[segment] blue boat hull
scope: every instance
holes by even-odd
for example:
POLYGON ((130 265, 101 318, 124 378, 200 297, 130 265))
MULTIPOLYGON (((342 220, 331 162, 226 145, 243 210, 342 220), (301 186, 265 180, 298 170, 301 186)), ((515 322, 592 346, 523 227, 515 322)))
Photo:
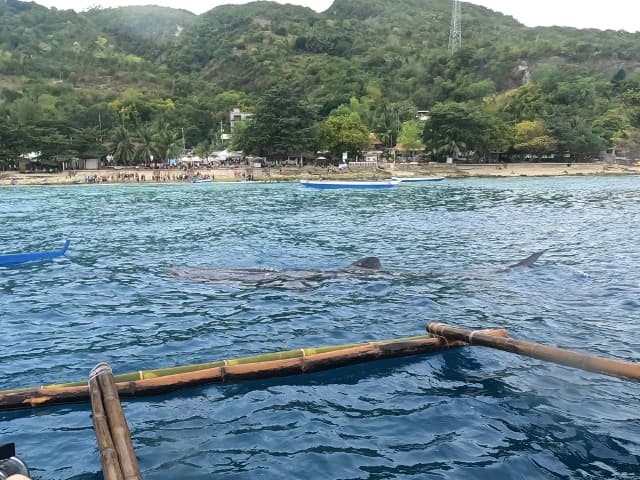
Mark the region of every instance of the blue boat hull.
POLYGON ((394 177, 394 180, 398 181, 402 185, 418 184, 427 183, 444 180, 444 177, 408 177, 402 178, 394 177))
POLYGON ((371 182, 363 181, 306 181, 304 180, 300 183, 305 187, 310 188, 331 190, 340 189, 387 189, 395 187, 398 182, 390 181, 369 181, 371 182))
POLYGON ((46 260, 64 256, 70 245, 70 240, 66 240, 65 244, 62 250, 16 254, 0 255, 0 266, 5 266, 18 265, 23 263, 46 260))

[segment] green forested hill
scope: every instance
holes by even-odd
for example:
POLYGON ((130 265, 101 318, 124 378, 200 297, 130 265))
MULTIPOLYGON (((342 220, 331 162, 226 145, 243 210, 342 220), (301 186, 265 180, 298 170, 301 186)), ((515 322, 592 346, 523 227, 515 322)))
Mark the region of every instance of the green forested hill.
POLYGON ((357 82, 363 92, 367 84, 377 84, 385 97, 397 100, 408 98, 426 108, 435 101, 448 99, 452 93, 461 101, 485 93, 482 88, 465 89, 474 83, 492 81, 498 91, 518 86, 520 78, 514 72, 523 60, 534 66, 543 63, 584 65, 606 75, 612 74, 623 65, 640 66, 640 36, 620 32, 550 28, 526 28, 511 18, 471 4, 463 7, 464 49, 456 59, 450 59, 446 53, 450 15, 450 0, 337 0, 327 12, 320 14, 306 8, 262 2, 241 6, 218 7, 199 17, 198 22, 185 32, 170 61, 172 68, 188 72, 198 72, 228 88, 244 87, 259 93, 266 75, 272 83, 283 77, 313 88, 318 87, 316 78, 321 77, 323 86, 334 77, 338 93, 354 94, 357 82), (349 78, 341 78, 338 72, 347 70, 349 78))
POLYGON ((126 51, 151 60, 161 59, 165 54, 181 43, 181 35, 185 28, 189 28, 197 20, 197 16, 187 11, 161 7, 149 6, 141 7, 135 6, 117 8, 93 9, 84 14, 93 24, 97 26, 126 51))
POLYGON ((185 131, 186 146, 217 144, 230 108, 260 109, 260 99, 275 86, 287 85, 296 100, 308 103, 319 127, 328 115, 353 115, 388 146, 396 143, 402 124, 414 119, 417 109, 436 112, 424 132, 428 150, 479 153, 541 154, 555 151, 590 157, 615 144, 634 152, 640 119, 640 34, 566 28, 528 28, 509 17, 472 4, 463 3, 463 47, 453 57, 447 52, 451 2, 447 0, 338 0, 323 14, 307 8, 262 1, 244 5, 222 6, 198 16, 185 11, 156 7, 94 9, 80 14, 13 0, 0 0, 0 160, 6 162, 18 152, 37 149, 54 162, 73 156, 103 155, 114 151, 126 132, 131 151, 117 158, 131 162, 141 142, 139 132, 145 128, 185 131), (460 123, 460 116, 474 121, 476 136, 445 128, 448 123, 460 123), (502 133, 490 139, 489 131, 502 133))

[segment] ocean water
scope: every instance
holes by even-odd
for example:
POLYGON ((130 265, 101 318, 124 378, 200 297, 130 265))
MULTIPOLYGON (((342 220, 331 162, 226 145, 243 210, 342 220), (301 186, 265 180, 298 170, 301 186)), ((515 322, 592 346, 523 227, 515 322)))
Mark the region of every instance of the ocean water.
MULTIPOLYGON (((85 379, 98 361, 107 360, 116 373, 217 360, 281 350, 410 336, 424 333, 426 322, 435 321, 470 328, 505 327, 512 337, 640 362, 640 176, 453 180, 383 191, 315 191, 296 184, 102 185, 63 187, 13 187, 0 189, 0 253, 59 249, 67 237, 73 242, 66 256, 50 262, 0 269, 0 390, 85 379), (292 269, 334 269, 367 255, 377 255, 393 276, 372 279, 340 278, 296 288, 207 283, 172 276, 173 268, 238 267, 292 269), (502 268, 542 249, 549 249, 532 268, 506 271, 502 268)), ((122 401, 144 479, 409 479, 640 479, 640 385, 480 347, 442 353, 375 362, 301 376, 194 388, 167 395, 122 401)), ((102 475, 88 403, 0 413, 0 442, 16 441, 18 454, 29 464, 35 479, 101 479, 102 475)))

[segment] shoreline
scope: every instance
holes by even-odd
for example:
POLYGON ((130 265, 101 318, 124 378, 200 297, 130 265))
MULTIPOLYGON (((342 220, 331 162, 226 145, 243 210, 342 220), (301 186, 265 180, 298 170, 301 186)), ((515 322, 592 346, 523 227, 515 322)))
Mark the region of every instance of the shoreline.
POLYGON ((353 180, 357 179, 370 180, 388 179, 393 176, 402 177, 438 176, 448 179, 478 178, 548 177, 555 176, 613 176, 640 175, 640 165, 626 165, 598 162, 594 163, 518 163, 496 164, 432 164, 422 165, 400 164, 388 164, 383 168, 354 168, 344 172, 332 167, 319 167, 245 168, 203 168, 185 171, 181 169, 163 169, 159 170, 132 168, 69 171, 54 173, 24 173, 9 171, 0 173, 0 186, 28 185, 129 184, 160 184, 191 183, 191 177, 197 173, 203 177, 207 176, 214 179, 213 183, 240 183, 246 180, 242 175, 249 170, 255 182, 290 182, 302 179, 353 180), (91 178, 99 180, 91 182, 91 178))

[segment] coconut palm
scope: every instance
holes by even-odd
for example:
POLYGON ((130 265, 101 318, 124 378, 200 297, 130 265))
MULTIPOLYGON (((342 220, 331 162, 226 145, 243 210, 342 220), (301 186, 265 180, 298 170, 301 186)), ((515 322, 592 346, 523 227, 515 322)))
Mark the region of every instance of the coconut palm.
POLYGON ((134 157, 135 146, 128 130, 122 126, 117 126, 113 132, 111 146, 113 156, 117 164, 130 165, 134 157))
POLYGON ((202 141, 204 142, 201 142, 195 147, 194 152, 197 156, 203 159, 205 159, 209 156, 210 148, 210 147, 207 141, 202 141))
POLYGON ((136 138, 135 159, 140 162, 147 164, 152 160, 154 156, 159 157, 157 152, 156 133, 148 124, 146 124, 139 127, 136 133, 136 138))
POLYGON ((183 150, 183 145, 181 135, 177 130, 173 129, 167 124, 159 124, 156 135, 156 153, 157 151, 159 161, 165 162, 170 158, 177 157, 183 150))
POLYGON ((448 139, 446 143, 440 146, 437 150, 438 153, 443 153, 453 158, 457 158, 466 150, 466 146, 464 142, 459 142, 452 139, 448 139))

